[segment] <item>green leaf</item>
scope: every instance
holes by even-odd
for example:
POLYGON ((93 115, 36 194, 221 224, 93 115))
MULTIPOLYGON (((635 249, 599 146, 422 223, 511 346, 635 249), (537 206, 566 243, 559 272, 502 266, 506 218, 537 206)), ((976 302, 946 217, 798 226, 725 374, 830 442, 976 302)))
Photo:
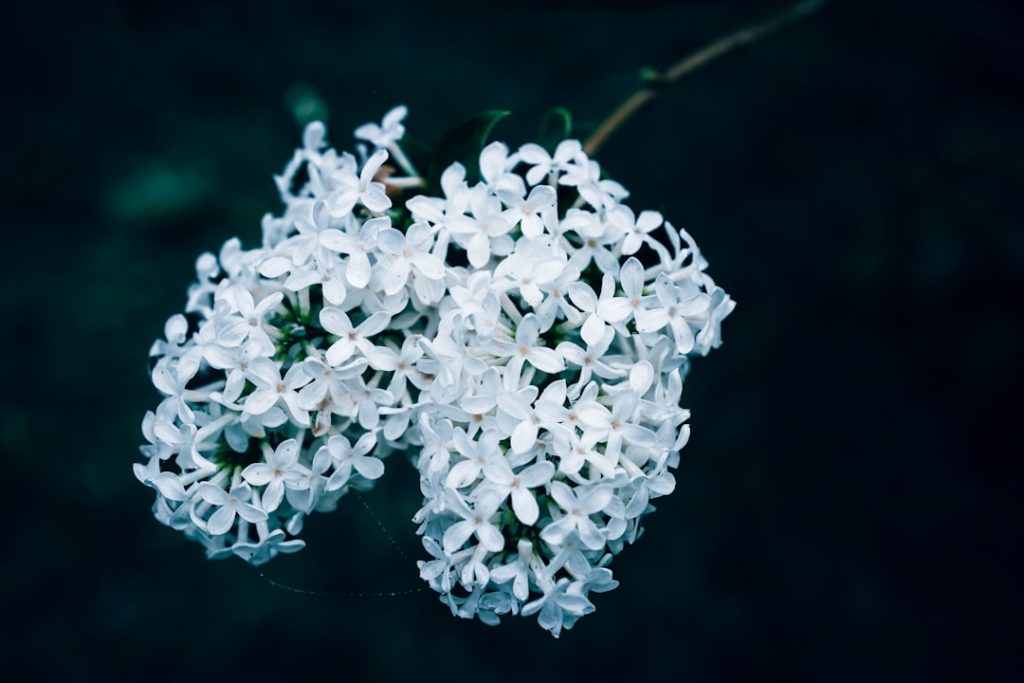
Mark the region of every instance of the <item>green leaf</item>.
POLYGON ((553 153, 559 142, 569 138, 572 133, 572 115, 566 108, 556 107, 547 111, 542 118, 538 134, 538 141, 549 153, 553 153))
POLYGON ((451 128, 444 134, 436 147, 431 168, 430 178, 433 184, 438 184, 443 171, 454 162, 461 162, 467 168, 467 181, 471 184, 479 180, 479 156, 482 149, 486 145, 495 124, 511 112, 500 110, 489 110, 481 113, 451 128))

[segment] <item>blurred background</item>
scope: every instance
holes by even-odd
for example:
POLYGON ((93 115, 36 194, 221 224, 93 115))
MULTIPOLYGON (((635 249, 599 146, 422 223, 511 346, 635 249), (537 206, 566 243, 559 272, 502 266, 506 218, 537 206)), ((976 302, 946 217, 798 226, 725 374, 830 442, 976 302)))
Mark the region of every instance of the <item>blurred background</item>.
MULTIPOLYGON (((673 87, 617 134, 598 158, 632 193, 632 206, 659 210, 697 237, 714 275, 740 304, 725 326, 725 346, 695 366, 684 395, 694 427, 671 495, 648 520, 646 536, 612 565, 622 587, 596 599, 597 610, 556 642, 532 621, 509 617, 498 629, 454 619, 429 591, 388 598, 296 594, 274 587, 241 561, 207 562, 200 548, 151 518, 152 494, 132 477, 143 413, 158 403, 146 373, 146 351, 169 315, 181 309, 196 255, 235 235, 255 245, 262 214, 280 209, 272 179, 298 144, 302 121, 323 116, 333 144, 348 148, 354 127, 406 102, 410 132, 427 140, 480 109, 512 109, 495 134, 515 146, 530 139, 543 110, 558 104, 571 110, 583 136, 636 87, 642 66, 664 67, 714 38, 786 7, 782 2, 690 1, 474 3, 57 3, 42 1, 7 6, 5 72, 3 371, 0 417, 7 524, 0 553, 0 668, 44 678, 163 680, 325 675, 348 679, 578 680, 626 675, 653 680, 1019 680, 1022 667, 1020 489, 1020 399, 1024 241, 1019 209, 1024 149, 1021 122, 1024 52, 1016 3, 832 3, 826 10, 761 43, 717 61, 673 87)), ((400 591, 420 587, 412 559, 404 559, 354 496, 334 514, 310 519, 305 552, 276 560, 265 571, 276 581, 326 593, 400 591)), ((396 460, 366 502, 410 558, 422 557, 410 518, 419 503, 415 472, 396 460)))

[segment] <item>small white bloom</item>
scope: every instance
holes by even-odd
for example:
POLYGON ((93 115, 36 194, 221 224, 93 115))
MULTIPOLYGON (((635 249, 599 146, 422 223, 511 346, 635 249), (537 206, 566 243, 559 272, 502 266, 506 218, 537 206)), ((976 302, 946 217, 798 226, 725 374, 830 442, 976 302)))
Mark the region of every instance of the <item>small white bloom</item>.
POLYGON ((506 191, 500 191, 498 195, 507 208, 502 215, 513 226, 518 224, 524 236, 531 239, 539 237, 544 232, 544 225, 541 215, 555 207, 557 199, 556 191, 548 185, 533 187, 528 197, 524 198, 514 192, 506 191))
POLYGON ((643 243, 650 241, 649 233, 663 224, 663 218, 660 213, 653 211, 643 211, 637 218, 629 207, 622 205, 617 205, 608 212, 608 219, 609 223, 624 234, 621 250, 623 255, 630 255, 635 254, 643 243))
POLYGON ((517 518, 524 524, 530 526, 538 520, 539 509, 534 495, 531 490, 548 484, 555 470, 554 466, 548 462, 538 463, 527 467, 517 473, 513 471, 504 457, 496 457, 488 460, 483 467, 487 480, 487 490, 493 490, 499 493, 502 501, 511 495, 512 508, 517 518))
POLYGON ((551 484, 551 496, 562 509, 565 514, 544 528, 541 533, 541 538, 546 542, 553 545, 561 545, 571 532, 577 531, 582 541, 588 548, 596 550, 604 546, 604 537, 589 516, 602 511, 613 498, 612 488, 605 486, 593 486, 577 489, 575 493, 569 486, 562 482, 556 481, 551 484))
POLYGON ((675 285, 666 276, 660 275, 654 285, 659 306, 635 312, 637 330, 644 333, 654 332, 669 324, 675 337, 677 351, 682 354, 689 353, 693 348, 695 337, 690 322, 697 322, 706 312, 710 304, 710 299, 707 294, 697 291, 685 292, 675 285))
POLYGON ((430 280, 439 280, 445 277, 445 267, 441 260, 429 252, 433 242, 432 231, 427 223, 413 223, 404 234, 392 228, 383 229, 378 237, 381 251, 391 256, 385 269, 384 281, 386 294, 395 294, 404 287, 412 270, 430 280))
POLYGON ((356 204, 360 203, 372 212, 382 212, 391 207, 391 201, 387 196, 384 184, 373 179, 388 157, 388 151, 380 149, 367 160, 358 176, 351 172, 339 174, 337 182, 341 187, 326 198, 332 215, 338 217, 346 216, 351 213, 356 204))
POLYGON ((339 337, 326 351, 326 360, 331 366, 338 366, 348 360, 356 350, 372 352, 373 344, 368 338, 382 331, 392 319, 388 314, 379 311, 371 315, 357 326, 353 326, 347 314, 339 308, 331 307, 325 307, 320 314, 321 325, 329 332, 339 337))
POLYGON ((262 415, 280 402, 284 403, 291 417, 300 425, 309 425, 309 412, 303 408, 299 399, 298 389, 311 381, 302 365, 293 365, 282 378, 279 365, 266 358, 257 358, 250 363, 245 372, 247 377, 257 388, 245 398, 244 413, 251 415, 262 415))
POLYGON ((268 516, 266 511, 259 508, 249 502, 252 496, 252 491, 248 484, 243 484, 226 491, 220 487, 207 482, 198 485, 197 493, 200 498, 208 504, 217 508, 207 522, 206 527, 208 532, 212 535, 221 535, 227 533, 233 525, 237 516, 251 523, 264 522, 268 516))
POLYGON ((384 464, 379 458, 371 457, 367 455, 376 445, 376 436, 372 433, 366 433, 353 446, 346 437, 339 435, 332 436, 321 450, 329 456, 334 466, 334 472, 327 482, 326 489, 332 491, 339 489, 346 485, 351 477, 353 470, 363 477, 369 480, 375 480, 384 474, 384 464))
POLYGON ((356 288, 364 288, 370 283, 372 268, 368 255, 375 249, 380 231, 390 227, 391 222, 389 217, 371 218, 361 225, 354 234, 335 229, 326 229, 319 233, 319 242, 328 249, 348 255, 345 272, 347 283, 356 288))
POLYGON ((462 519, 451 526, 444 533, 442 546, 446 552, 451 553, 461 548, 472 536, 476 537, 480 545, 492 552, 496 552, 504 548, 504 540, 498 528, 491 520, 500 504, 499 495, 485 496, 477 500, 472 508, 457 494, 449 494, 447 502, 448 508, 462 519))
POLYGON ((513 357, 513 362, 520 367, 523 362, 528 362, 537 369, 550 374, 559 372, 564 369, 565 365, 564 361, 555 350, 539 345, 540 337, 539 322, 534 314, 528 314, 521 321, 516 331, 514 344, 504 343, 501 346, 509 356, 513 357))
POLYGON ((399 140, 404 136, 405 128, 402 123, 407 115, 407 109, 404 105, 400 105, 386 113, 380 125, 372 123, 365 124, 356 129, 355 138, 367 140, 379 148, 386 148, 399 140))
POLYGON ((303 468, 298 464, 299 446, 295 439, 289 439, 280 443, 264 463, 254 463, 246 467, 242 472, 242 477, 252 486, 267 486, 262 495, 262 507, 268 512, 276 511, 284 496, 285 488, 297 489, 309 485, 305 480, 303 468))

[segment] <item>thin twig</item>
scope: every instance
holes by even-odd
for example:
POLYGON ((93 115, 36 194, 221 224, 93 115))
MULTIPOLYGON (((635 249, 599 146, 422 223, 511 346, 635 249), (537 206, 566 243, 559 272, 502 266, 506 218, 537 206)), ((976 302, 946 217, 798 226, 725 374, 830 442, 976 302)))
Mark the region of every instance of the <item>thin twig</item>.
POLYGON ((806 0, 762 22, 741 29, 710 44, 662 71, 646 77, 645 84, 626 99, 611 115, 606 118, 584 144, 584 150, 592 156, 617 129, 657 95, 658 91, 717 58, 734 50, 768 36, 796 21, 815 12, 825 5, 828 0, 806 0))

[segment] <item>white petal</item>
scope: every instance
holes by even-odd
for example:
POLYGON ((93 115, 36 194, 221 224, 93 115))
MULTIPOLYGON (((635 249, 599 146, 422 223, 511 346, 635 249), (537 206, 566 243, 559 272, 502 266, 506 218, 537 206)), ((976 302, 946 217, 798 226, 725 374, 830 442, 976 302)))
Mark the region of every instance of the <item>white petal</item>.
POLYGON ((555 350, 542 347, 535 347, 530 349, 527 356, 527 360, 537 369, 550 374, 557 373, 565 369, 565 364, 563 359, 555 350))
POLYGON ((654 310, 637 310, 635 313, 636 327, 638 331, 644 333, 657 331, 666 325, 669 321, 669 317, 665 309, 656 309, 654 310))
POLYGON ((404 258, 398 258, 385 268, 384 277, 385 293, 389 295, 393 295, 399 292, 405 285, 408 279, 410 268, 410 262, 404 258))
POLYGON ((445 274, 445 268, 443 262, 437 257, 427 253, 418 252, 413 255, 412 260, 413 264, 423 275, 432 280, 439 280, 444 278, 445 274))
POLYGON ((371 480, 377 479, 383 475, 385 468, 383 462, 377 458, 362 456, 354 459, 353 464, 358 473, 365 478, 371 480))
POLYGON ((626 297, 616 297, 599 302, 597 308, 597 314, 604 320, 610 323, 618 323, 628 318, 632 310, 630 302, 626 297))
POLYGON ((551 484, 550 491, 551 496, 559 506, 567 510, 576 504, 576 498, 569 486, 563 482, 557 481, 551 484))
POLYGON ((279 506, 283 498, 284 490, 284 482, 280 479, 273 479, 265 490, 261 502, 267 512, 276 510, 279 506))
POLYGON ((348 283, 352 286, 359 289, 367 286, 370 280, 371 274, 371 266, 367 255, 361 251, 356 251, 350 255, 346 268, 346 278, 348 283))
POLYGON ((207 523, 207 531, 212 535, 221 535, 227 533, 232 527, 235 517, 235 510, 229 506, 224 506, 215 511, 207 523))
POLYGON ((502 550, 505 544, 505 539, 495 525, 489 523, 485 523, 476 528, 476 533, 481 545, 488 550, 495 552, 502 550))
POLYGON ((266 511, 248 503, 239 503, 237 513, 244 519, 252 523, 256 523, 265 521, 268 519, 268 515, 266 511))
POLYGON ((586 343, 590 346, 596 346, 602 339, 606 329, 605 324, 596 314, 590 314, 581 329, 581 336, 586 343))
POLYGON ((462 521, 454 524, 448 528, 444 534, 442 541, 442 547, 446 553, 451 553, 461 548, 474 532, 473 525, 467 521, 462 521))
POLYGON ((523 524, 532 525, 536 522, 539 516, 539 507, 533 494, 527 490, 521 489, 514 489, 511 494, 513 510, 518 518, 523 524))
POLYGON ((594 523, 588 518, 581 518, 578 524, 580 539, 589 549, 594 550, 601 549, 605 543, 604 538, 594 523))
POLYGON ((452 467, 447 476, 445 481, 445 485, 451 488, 457 489, 462 488, 472 483, 478 478, 480 471, 479 466, 472 460, 465 460, 452 467))
POLYGON ((571 517, 563 517, 545 526, 540 534, 542 539, 547 543, 554 546, 559 546, 564 542, 569 533, 574 529, 575 525, 571 517))

